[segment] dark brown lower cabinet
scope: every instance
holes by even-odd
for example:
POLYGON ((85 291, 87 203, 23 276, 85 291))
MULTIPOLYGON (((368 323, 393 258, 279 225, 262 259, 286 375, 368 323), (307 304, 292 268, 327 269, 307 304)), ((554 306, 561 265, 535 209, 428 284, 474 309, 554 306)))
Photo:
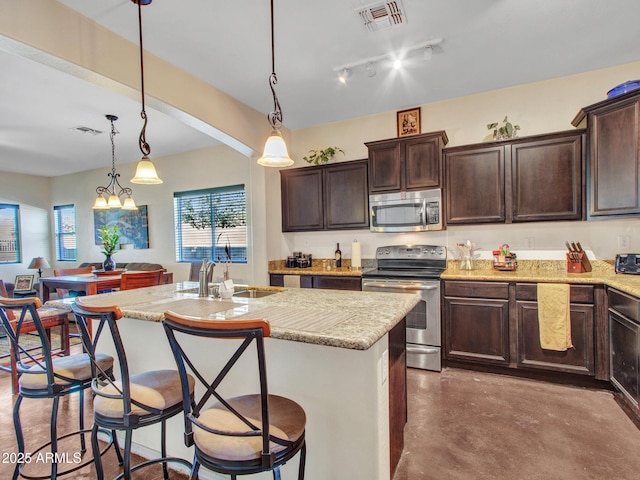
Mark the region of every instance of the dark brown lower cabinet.
MULTIPOLYGON (((361 290, 361 277, 318 275, 300 275, 300 284, 301 288, 316 288, 325 289, 348 290, 358 291, 361 290)), ((270 286, 284 286, 284 274, 270 274, 270 286)))
POLYGON ((636 414, 640 416, 640 300, 613 289, 609 289, 609 310, 610 356, 611 382, 624 396, 627 403, 636 414))
POLYGON ((538 320, 537 284, 533 283, 467 281, 444 281, 443 304, 445 359, 481 365, 493 365, 523 370, 556 372, 592 376, 596 376, 597 330, 595 319, 595 287, 591 285, 572 285, 570 306, 572 341, 574 348, 561 352, 542 349, 540 342, 538 320))

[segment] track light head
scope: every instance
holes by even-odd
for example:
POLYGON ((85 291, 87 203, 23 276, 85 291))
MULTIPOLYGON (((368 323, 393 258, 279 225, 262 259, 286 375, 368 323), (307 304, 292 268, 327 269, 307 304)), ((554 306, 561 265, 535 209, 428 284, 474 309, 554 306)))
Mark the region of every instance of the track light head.
POLYGON ((348 81, 347 80, 351 75, 351 69, 345 68, 339 73, 338 77, 339 81, 343 84, 344 84, 348 81))

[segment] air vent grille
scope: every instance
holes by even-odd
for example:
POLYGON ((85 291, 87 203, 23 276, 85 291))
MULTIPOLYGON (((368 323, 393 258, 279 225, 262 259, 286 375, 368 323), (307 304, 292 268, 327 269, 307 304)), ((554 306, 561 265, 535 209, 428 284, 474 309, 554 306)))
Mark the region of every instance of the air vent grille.
POLYGON ((395 0, 368 5, 368 6, 355 10, 367 31, 373 32, 403 25, 407 22, 406 16, 402 4, 400 0, 395 0))
POLYGON ((88 133, 94 135, 98 135, 103 133, 103 131, 97 130, 89 127, 83 126, 76 126, 78 127, 73 127, 70 129, 75 130, 84 133, 88 133))

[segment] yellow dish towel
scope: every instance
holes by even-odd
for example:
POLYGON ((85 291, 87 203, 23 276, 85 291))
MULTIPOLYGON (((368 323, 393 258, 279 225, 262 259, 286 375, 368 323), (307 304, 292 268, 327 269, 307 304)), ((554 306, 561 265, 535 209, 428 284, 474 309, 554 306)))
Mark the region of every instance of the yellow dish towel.
POLYGON ((563 351, 573 347, 571 339, 570 304, 570 286, 566 284, 538 283, 537 289, 538 307, 538 315, 541 347, 548 350, 563 351))
POLYGON ((284 287, 295 288, 300 288, 300 275, 284 275, 284 287))

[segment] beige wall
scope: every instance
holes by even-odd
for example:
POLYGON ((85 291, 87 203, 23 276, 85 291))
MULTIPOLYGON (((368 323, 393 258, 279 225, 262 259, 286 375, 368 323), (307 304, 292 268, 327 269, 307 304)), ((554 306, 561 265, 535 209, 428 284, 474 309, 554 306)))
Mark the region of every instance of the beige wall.
MULTIPOLYGON (((606 98, 606 92, 614 86, 631 79, 640 78, 640 62, 616 67, 429 104, 422 106, 422 132, 446 130, 450 146, 482 142, 488 135, 487 123, 500 122, 507 114, 512 122, 521 126, 520 136, 572 129, 571 121, 581 108, 606 98)), ((294 250, 312 253, 317 258, 332 257, 336 242, 340 242, 344 257, 350 257, 350 243, 357 238, 362 244, 362 253, 365 258, 374 258, 376 246, 409 243, 444 244, 453 249, 456 243, 471 240, 483 248, 482 256, 488 258, 492 249, 506 242, 523 258, 562 258, 565 240, 578 240, 598 258, 612 259, 618 251, 617 235, 631 235, 631 251, 640 252, 640 222, 636 219, 582 222, 560 222, 505 225, 450 227, 447 231, 416 234, 375 234, 368 231, 301 233, 281 233, 270 242, 269 259, 281 258, 294 250), (533 237, 534 250, 526 250, 524 241, 533 237)), ((367 158, 367 150, 363 142, 396 137, 396 112, 386 112, 381 114, 293 131, 292 158, 297 159, 295 167, 307 166, 302 158, 310 150, 339 145, 345 152, 345 156, 339 155, 339 161, 367 158)), ((269 199, 279 196, 279 183, 268 183, 269 199)), ((279 211, 272 211, 270 217, 272 223, 280 222, 279 211)))

